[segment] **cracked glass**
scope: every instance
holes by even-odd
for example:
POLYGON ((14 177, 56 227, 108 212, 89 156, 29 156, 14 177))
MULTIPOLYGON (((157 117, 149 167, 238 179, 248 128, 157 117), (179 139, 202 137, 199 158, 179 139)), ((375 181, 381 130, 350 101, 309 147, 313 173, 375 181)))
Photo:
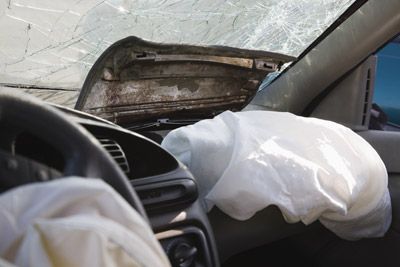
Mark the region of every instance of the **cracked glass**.
MULTIPOLYGON (((106 0, 0 0, 0 83, 10 86, 19 85, 38 87, 48 91, 59 89, 70 93, 70 99, 63 99, 67 106, 72 104, 90 68, 105 49, 117 40, 133 35, 150 41, 168 43, 180 43, 202 45, 219 45, 276 52, 297 57, 308 46, 354 2, 354 0, 266 0, 262 1, 246 0, 106 0)), ((60 97, 58 91, 51 94, 52 99, 60 97)), ((39 95, 44 92, 34 92, 39 95)))

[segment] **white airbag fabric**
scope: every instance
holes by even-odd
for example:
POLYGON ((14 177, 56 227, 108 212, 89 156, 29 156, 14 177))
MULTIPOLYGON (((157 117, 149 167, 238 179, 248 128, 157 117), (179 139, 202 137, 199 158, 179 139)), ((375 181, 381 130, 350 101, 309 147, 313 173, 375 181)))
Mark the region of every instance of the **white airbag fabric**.
POLYGON ((150 228, 137 212, 118 194, 109 185, 98 179, 67 178, 49 182, 27 185, 10 191, 0 195, 0 258, 19 266, 119 266, 169 266, 169 262, 150 228))
POLYGON ((197 179, 201 194, 209 211, 215 205, 227 214, 238 220, 245 220, 251 217, 258 211, 270 205, 278 206, 289 223, 301 221, 307 225, 319 219, 322 224, 342 238, 351 240, 367 237, 378 237, 384 235, 391 223, 391 206, 387 183, 387 172, 384 164, 374 149, 363 139, 351 130, 333 122, 318 119, 301 117, 288 113, 261 111, 252 111, 233 113, 228 111, 217 116, 213 119, 201 121, 193 125, 179 128, 169 133, 163 141, 162 146, 179 158, 192 172, 197 179))

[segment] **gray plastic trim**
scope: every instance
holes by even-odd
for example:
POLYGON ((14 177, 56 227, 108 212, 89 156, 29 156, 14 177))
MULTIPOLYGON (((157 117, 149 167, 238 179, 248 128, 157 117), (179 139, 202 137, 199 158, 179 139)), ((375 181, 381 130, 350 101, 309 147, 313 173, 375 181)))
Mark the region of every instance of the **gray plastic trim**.
POLYGON ((371 56, 353 71, 343 80, 326 96, 318 103, 311 115, 313 117, 329 120, 342 124, 354 130, 368 130, 372 100, 374 89, 376 62, 376 56, 371 56))
POLYGON ((344 22, 316 46, 304 57, 284 73, 268 87, 256 95, 251 104, 267 106, 273 110, 282 111, 288 111, 297 114, 301 114, 310 102, 334 82, 352 69, 392 38, 399 32, 400 26, 400 1, 386 0, 370 0, 344 22))

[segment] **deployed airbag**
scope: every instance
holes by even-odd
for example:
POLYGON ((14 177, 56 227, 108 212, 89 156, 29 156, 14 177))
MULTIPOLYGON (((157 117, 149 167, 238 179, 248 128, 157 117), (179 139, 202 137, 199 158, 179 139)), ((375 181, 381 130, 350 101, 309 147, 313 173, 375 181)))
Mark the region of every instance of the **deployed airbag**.
POLYGON ((0 196, 0 265, 4 265, 6 261, 21 266, 105 266, 109 267, 118 266, 170 266, 167 258, 149 226, 137 212, 112 188, 100 179, 69 178, 48 182, 26 185, 7 192, 0 196))
POLYGON ((202 197, 208 210, 215 205, 227 214, 236 219, 243 220, 249 219, 258 211, 270 205, 278 206, 287 222, 293 223, 299 221, 308 224, 318 220, 329 229, 342 238, 352 240, 368 237, 379 237, 384 235, 391 223, 391 206, 387 183, 387 172, 384 164, 377 153, 365 140, 348 128, 333 122, 312 118, 299 117, 289 113, 262 111, 233 112, 227 111, 211 119, 201 121, 193 125, 179 128, 169 133, 163 141, 162 146, 171 152, 189 168, 197 179, 202 197))

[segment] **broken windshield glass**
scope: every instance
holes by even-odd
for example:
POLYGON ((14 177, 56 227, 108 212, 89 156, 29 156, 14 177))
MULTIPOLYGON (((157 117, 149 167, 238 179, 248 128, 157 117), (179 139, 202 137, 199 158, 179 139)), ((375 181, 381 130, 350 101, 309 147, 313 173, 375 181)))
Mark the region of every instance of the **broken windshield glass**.
MULTIPOLYGON (((181 43, 201 45, 217 45, 268 51, 297 56, 350 6, 355 0, 301 0, 297 1, 283 0, 256 1, 252 0, 119 0, 5 0, 0 2, 0 83, 30 85, 53 88, 63 88, 72 91, 79 90, 89 70, 101 53, 111 44, 127 36, 135 36, 155 42, 168 43, 181 43)), ((77 94, 72 92, 73 98, 77 94)))

